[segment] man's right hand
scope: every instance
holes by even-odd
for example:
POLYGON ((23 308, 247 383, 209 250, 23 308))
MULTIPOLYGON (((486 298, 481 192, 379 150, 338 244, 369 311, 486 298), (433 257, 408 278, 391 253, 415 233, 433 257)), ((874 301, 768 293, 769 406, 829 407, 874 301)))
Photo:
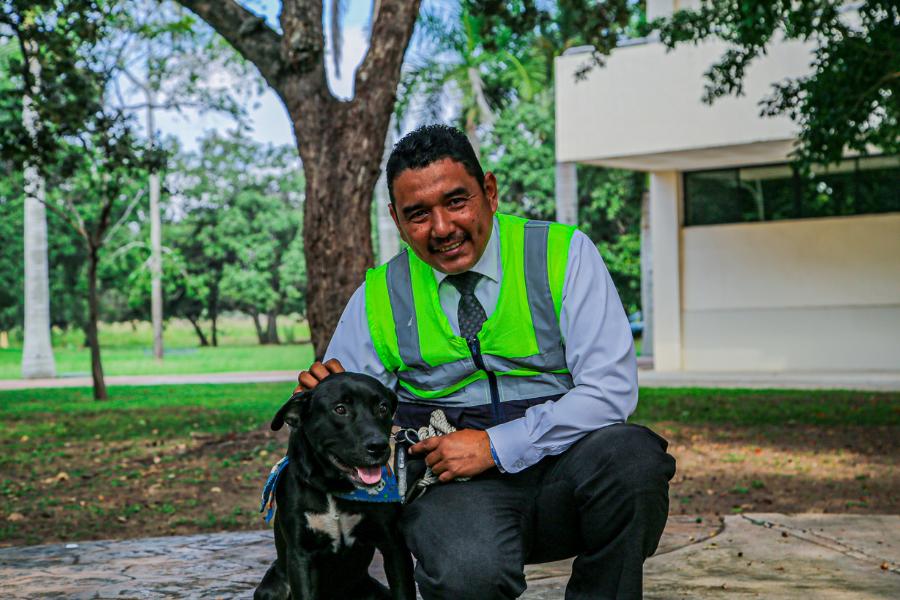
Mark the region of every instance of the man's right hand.
POLYGON ((294 393, 311 390, 317 386, 319 382, 334 373, 341 373, 346 371, 337 359, 330 359, 324 363, 317 361, 312 364, 307 371, 301 371, 298 377, 298 386, 295 388, 294 393))

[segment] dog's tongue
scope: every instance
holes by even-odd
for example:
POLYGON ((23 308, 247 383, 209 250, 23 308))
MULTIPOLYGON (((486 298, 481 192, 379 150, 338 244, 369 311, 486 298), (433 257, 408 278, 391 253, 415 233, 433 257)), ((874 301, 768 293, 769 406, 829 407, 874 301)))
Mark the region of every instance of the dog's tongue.
POLYGON ((382 472, 381 467, 357 467, 357 472, 359 477, 365 484, 370 485, 376 484, 380 481, 382 472))

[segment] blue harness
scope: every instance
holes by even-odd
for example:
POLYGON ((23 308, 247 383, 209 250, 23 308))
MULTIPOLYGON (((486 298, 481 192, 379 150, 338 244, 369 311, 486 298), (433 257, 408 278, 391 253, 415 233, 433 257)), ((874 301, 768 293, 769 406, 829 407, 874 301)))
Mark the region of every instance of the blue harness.
MULTIPOLYGON (((374 487, 358 487, 351 492, 340 494, 330 494, 334 497, 349 501, 386 503, 401 502, 397 479, 392 470, 385 465, 382 469, 382 480, 374 487)), ((265 512, 264 518, 267 525, 275 514, 276 508, 275 491, 280 474, 289 463, 289 457, 285 456, 273 466, 262 491, 260 508, 259 512, 265 512)))

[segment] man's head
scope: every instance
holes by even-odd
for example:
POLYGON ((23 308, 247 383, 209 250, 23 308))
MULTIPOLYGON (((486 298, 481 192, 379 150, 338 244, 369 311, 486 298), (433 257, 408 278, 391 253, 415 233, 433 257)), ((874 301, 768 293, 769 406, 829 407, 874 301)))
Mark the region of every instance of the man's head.
POLYGON ((457 129, 442 125, 429 125, 411 132, 396 144, 389 158, 386 170, 391 202, 391 214, 403 239, 422 260, 440 271, 451 274, 467 271, 476 263, 483 253, 491 234, 493 216, 497 209, 497 185, 493 173, 484 173, 465 135, 457 129))

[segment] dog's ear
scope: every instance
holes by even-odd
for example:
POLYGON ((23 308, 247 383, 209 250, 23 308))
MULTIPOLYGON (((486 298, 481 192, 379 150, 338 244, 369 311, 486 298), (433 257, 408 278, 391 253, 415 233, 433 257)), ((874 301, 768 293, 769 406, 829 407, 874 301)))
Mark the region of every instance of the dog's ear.
POLYGON ((387 389, 387 395, 390 401, 391 413, 392 414, 396 413, 397 409, 398 409, 399 399, 396 393, 389 389, 387 389))
POLYGON ((281 429, 285 422, 291 427, 295 428, 299 427, 302 419, 306 412, 306 408, 312 395, 311 391, 296 392, 290 398, 278 411, 272 421, 270 426, 272 430, 276 431, 281 429))

